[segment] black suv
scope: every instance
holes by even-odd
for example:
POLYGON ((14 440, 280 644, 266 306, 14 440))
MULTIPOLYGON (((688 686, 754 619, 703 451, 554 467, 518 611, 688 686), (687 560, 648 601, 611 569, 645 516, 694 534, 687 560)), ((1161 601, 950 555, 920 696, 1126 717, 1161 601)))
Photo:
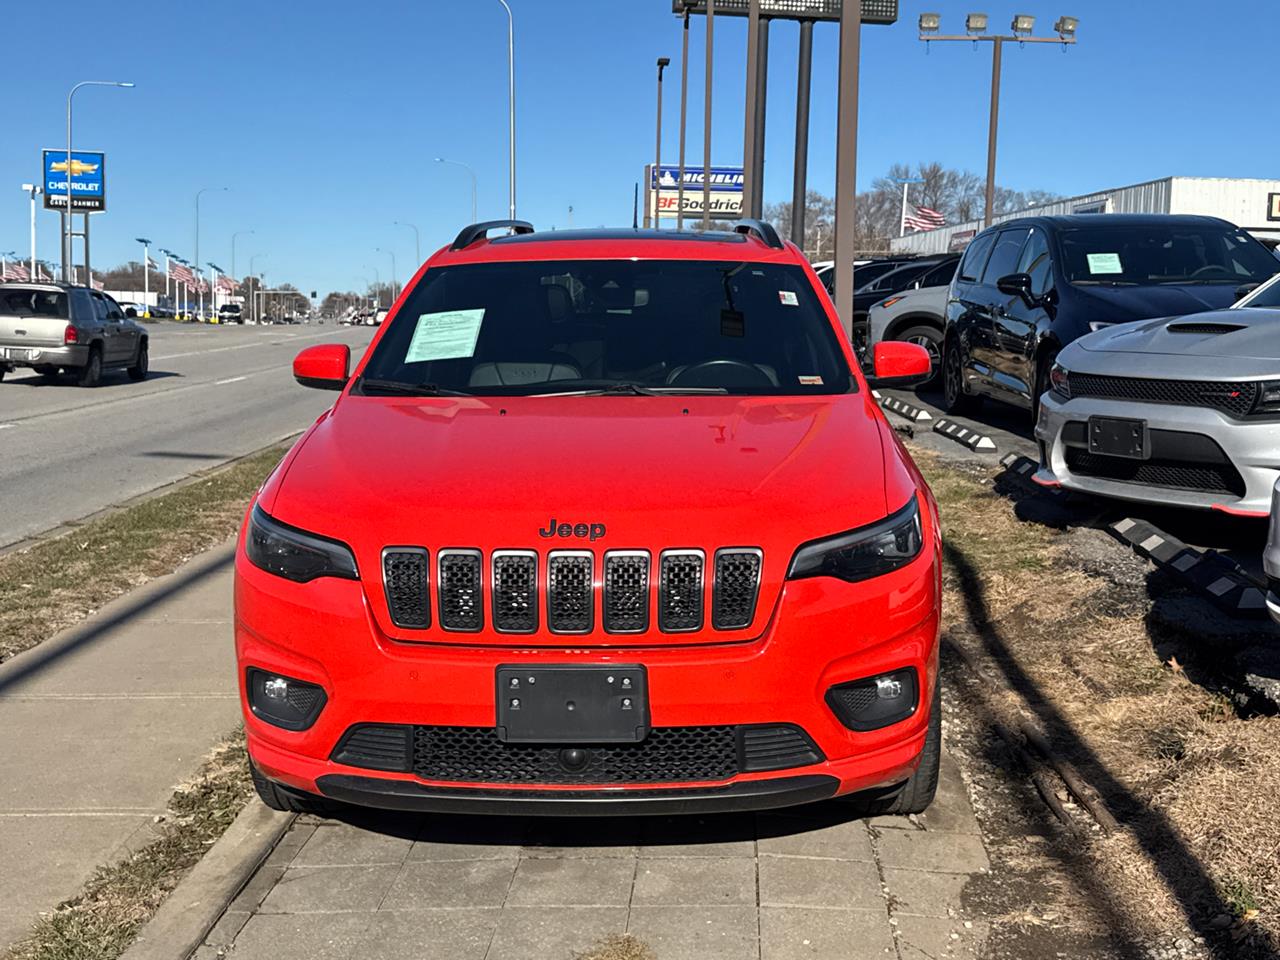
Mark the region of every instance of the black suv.
POLYGON ((946 310, 943 352, 944 405, 951 413, 971 410, 986 396, 1036 412, 1057 352, 1073 340, 1110 324, 1224 308, 1280 270, 1280 262, 1250 234, 1220 218, 1186 215, 1082 214, 1011 219, 983 231, 969 244, 951 285, 946 310))

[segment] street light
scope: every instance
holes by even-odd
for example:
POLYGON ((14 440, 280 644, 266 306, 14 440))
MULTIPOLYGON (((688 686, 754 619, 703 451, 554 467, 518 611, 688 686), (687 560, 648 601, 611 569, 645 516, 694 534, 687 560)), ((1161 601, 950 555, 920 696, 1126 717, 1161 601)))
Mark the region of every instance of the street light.
POLYGON ((940 28, 941 16, 937 13, 924 13, 919 16, 919 29, 920 33, 936 33, 940 28))
POLYGON ((150 316, 149 289, 149 245, 151 241, 149 239, 140 237, 135 240, 143 245, 144 251, 143 265, 144 267, 144 298, 143 305, 144 311, 143 315, 145 319, 150 316))
MULTIPOLYGON (((392 225, 407 227, 413 230, 415 235, 415 268, 421 265, 420 242, 420 236, 419 229, 415 224, 404 222, 394 221, 392 225)), ((473 223, 474 221, 474 209, 473 211, 473 223)))
POLYGON ((920 17, 920 40, 927 44, 933 42, 961 41, 972 42, 984 41, 992 43, 992 72, 986 184, 984 208, 984 226, 989 227, 992 223, 994 207, 996 153, 1002 56, 1004 42, 1075 44, 1079 19, 1062 15, 1055 24, 1056 37, 1036 37, 1031 35, 1034 29, 1035 16, 1019 13, 1012 18, 1010 35, 985 34, 988 19, 985 14, 970 14, 966 19, 967 35, 937 35, 939 24, 937 15, 927 14, 920 17))
POLYGON ((232 280, 238 283, 236 268, 236 240, 238 236, 255 234, 255 230, 241 230, 233 233, 231 241, 231 274, 232 280))
POLYGON ((441 157, 435 157, 435 162, 459 166, 466 170, 470 176, 472 187, 471 193, 472 203, 472 211, 471 222, 474 223, 478 222, 477 215, 477 178, 474 169, 466 163, 441 157))
MULTIPOLYGON (((653 225, 655 229, 660 227, 659 212, 659 195, 661 187, 661 149, 662 127, 662 89, 664 69, 671 64, 670 57, 659 57, 656 62, 657 70, 656 132, 653 174, 653 225)), ((646 221, 648 216, 646 210, 646 221)))
POLYGON ((29 183, 21 184, 23 191, 29 193, 30 203, 30 276, 33 281, 38 279, 36 269, 36 198, 44 193, 41 186, 29 183))
POLYGON ((508 62, 509 84, 509 216, 511 220, 516 220, 516 157, 515 134, 515 92, 514 69, 514 21, 512 11, 507 0, 498 0, 507 12, 508 20, 508 62))
MULTIPOLYGON (((63 254, 62 273, 64 282, 71 282, 72 227, 72 182, 73 178, 72 159, 72 101, 76 91, 85 86, 107 86, 123 88, 131 88, 135 86, 134 82, 90 80, 80 82, 74 85, 68 94, 66 123, 67 131, 67 151, 66 156, 67 174, 66 204, 62 250, 63 254)), ((86 262, 86 275, 89 269, 86 262)))
POLYGON ((255 284, 252 279, 257 276, 254 265, 256 260, 260 257, 265 257, 269 255, 263 253, 251 254, 249 271, 250 287, 250 309, 251 317, 255 323, 261 319, 257 305, 257 300, 255 294, 255 289, 260 289, 261 285, 261 277, 258 277, 259 282, 255 284))
POLYGON ((388 250, 381 248, 375 248, 375 252, 385 253, 390 257, 392 266, 391 277, 391 299, 393 303, 397 294, 397 273, 395 256, 393 251, 388 250))
POLYGON ((164 268, 166 284, 166 299, 170 299, 171 306, 173 301, 170 297, 170 259, 176 255, 167 248, 159 248, 165 257, 165 263, 164 268))

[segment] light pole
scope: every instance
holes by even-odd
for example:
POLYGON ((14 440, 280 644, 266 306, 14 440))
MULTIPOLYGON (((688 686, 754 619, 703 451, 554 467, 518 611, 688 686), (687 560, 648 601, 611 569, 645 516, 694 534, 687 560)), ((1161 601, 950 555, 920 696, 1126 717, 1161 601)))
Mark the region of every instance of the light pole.
POLYGON ((227 192, 230 187, 208 187, 202 188, 196 192, 195 199, 195 256, 194 263, 196 271, 196 280, 199 293, 199 308, 203 316, 204 296, 204 289, 201 280, 201 270, 199 258, 200 232, 200 198, 204 192, 227 192))
POLYGON ((172 251, 166 248, 159 248, 165 257, 165 264, 164 268, 166 287, 166 299, 170 300, 171 307, 174 301, 170 298, 170 259, 173 255, 172 251))
POLYGON ((397 272, 394 252, 381 248, 375 248, 375 252, 385 253, 390 257, 392 269, 391 272, 391 299, 393 303, 397 295, 397 272))
POLYGON ((238 236, 255 234, 255 230, 243 230, 232 233, 231 243, 231 277, 234 282, 238 283, 236 268, 236 241, 238 236))
POLYGON ((919 39, 925 42, 990 42, 992 46, 992 72, 989 119, 986 188, 983 225, 988 228, 992 223, 994 208, 996 152, 1003 43, 1007 42, 1028 43, 1059 43, 1065 46, 1075 44, 1078 21, 1075 17, 1061 16, 1053 26, 1058 37, 1031 37, 1036 17, 1022 14, 1015 15, 1011 24, 1011 35, 987 34, 988 18, 987 14, 971 13, 966 17, 966 35, 939 35, 941 16, 935 13, 926 13, 919 16, 919 39))
POLYGON ((150 314, 149 291, 149 246, 150 240, 146 238, 134 238, 143 245, 144 253, 143 263, 144 269, 144 299, 143 304, 144 314, 144 318, 148 318, 150 314))
POLYGON ((67 176, 66 205, 63 233, 63 254, 62 273, 64 282, 71 282, 72 230, 72 182, 73 178, 72 143, 72 102, 76 91, 85 86, 108 86, 124 88, 132 88, 136 85, 132 82, 91 80, 75 83, 68 94, 66 121, 67 136, 66 171, 67 176))
POLYGON ((210 287, 211 293, 211 308, 216 312, 218 308, 217 297, 218 275, 223 272, 220 267, 210 261, 205 264, 211 269, 211 283, 210 287))
POLYGON ((514 51, 514 21, 512 12, 507 0, 498 0, 507 12, 508 20, 508 61, 509 83, 509 216, 511 220, 516 220, 516 167, 515 110, 514 51))
POLYGON ((670 65, 670 57, 659 57, 656 62, 657 70, 656 128, 655 147, 655 156, 653 172, 654 183, 653 188, 653 228, 660 228, 660 218, 659 199, 661 184, 661 158, 662 112, 663 102, 662 97, 663 75, 665 68, 670 65))
POLYGON ((36 198, 44 193, 41 186, 34 184, 22 184, 22 189, 29 194, 30 202, 30 276, 33 281, 38 279, 36 268, 36 198))
POLYGON ((677 197, 677 230, 683 230, 687 115, 688 71, 689 27, 689 8, 687 2, 683 11, 682 24, 681 92, 680 101, 679 162, 677 197))
MULTIPOLYGON (((405 222, 395 221, 393 225, 407 227, 413 230, 415 235, 415 269, 421 265, 420 242, 420 237, 419 228, 414 224, 405 222)), ((474 209, 473 211, 473 223, 474 221, 474 209)))
POLYGON ((436 157, 435 162, 459 166, 466 170, 470 176, 472 188, 471 190, 472 212, 471 223, 478 222, 477 217, 477 179, 474 169, 466 163, 441 157, 436 157))

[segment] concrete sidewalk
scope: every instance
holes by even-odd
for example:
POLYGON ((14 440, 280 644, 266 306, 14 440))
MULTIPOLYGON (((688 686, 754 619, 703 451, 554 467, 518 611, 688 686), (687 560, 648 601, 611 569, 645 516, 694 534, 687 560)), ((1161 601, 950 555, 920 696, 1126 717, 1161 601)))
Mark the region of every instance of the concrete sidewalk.
POLYGON ((164 811, 174 786, 194 771, 201 758, 239 719, 231 625, 232 543, 191 560, 174 574, 152 582, 105 607, 87 621, 0 665, 0 880, 0 951, 25 934, 36 916, 75 894, 94 869, 147 841, 155 815, 164 811))
POLYGON ((988 871, 988 859, 955 761, 945 755, 938 801, 923 817, 857 819, 837 803, 771 814, 649 819, 556 820, 386 814, 352 809, 342 821, 300 817, 212 931, 194 960, 406 960, 569 960, 606 935, 629 933, 648 943, 659 960, 963 960, 974 956, 986 924, 967 918, 960 894, 971 876, 988 871))

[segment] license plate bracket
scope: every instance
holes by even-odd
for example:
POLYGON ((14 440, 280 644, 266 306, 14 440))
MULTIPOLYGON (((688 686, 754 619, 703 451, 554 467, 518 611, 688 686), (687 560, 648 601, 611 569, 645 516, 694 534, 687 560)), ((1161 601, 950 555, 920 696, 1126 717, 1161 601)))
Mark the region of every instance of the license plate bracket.
POLYGON ((1090 453, 1129 459, 1150 459, 1149 431, 1145 420, 1107 417, 1090 417, 1088 421, 1088 448, 1090 453))
POLYGON ((496 725, 498 738, 509 743, 565 743, 580 744, 637 743, 648 735, 650 724, 647 673, 643 664, 537 666, 506 664, 496 667, 496 725))

